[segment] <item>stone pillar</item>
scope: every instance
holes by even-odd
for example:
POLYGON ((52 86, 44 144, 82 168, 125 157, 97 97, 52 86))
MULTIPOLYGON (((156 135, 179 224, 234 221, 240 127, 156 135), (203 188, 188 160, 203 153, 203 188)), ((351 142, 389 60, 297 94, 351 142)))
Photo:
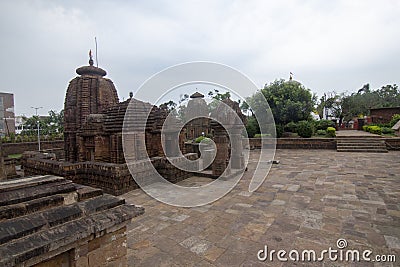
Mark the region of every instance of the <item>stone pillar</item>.
POLYGON ((164 134, 164 145, 165 153, 167 157, 174 157, 179 155, 179 151, 178 150, 180 146, 179 145, 179 133, 175 131, 165 131, 164 134))
POLYGON ((110 142, 108 137, 103 135, 96 135, 94 138, 95 147, 94 150, 95 155, 94 157, 95 161, 98 161, 109 162, 110 159, 109 158, 110 153, 109 148, 109 144, 110 142))
MULTIPOLYGON (((76 160, 75 160, 72 162, 80 161, 78 162, 87 161, 91 160, 89 159, 88 159, 85 153, 84 148, 84 139, 83 137, 78 135, 76 139, 76 155, 75 153, 76 160)), ((72 161, 71 159, 69 160, 72 161)))
POLYGON ((221 176, 224 172, 226 170, 225 175, 229 175, 231 170, 226 168, 228 168, 229 150, 229 139, 227 133, 224 128, 220 125, 219 124, 215 126, 214 131, 214 143, 215 141, 217 151, 216 152, 216 156, 212 165, 212 174, 215 176, 221 176))
POLYGON ((6 179, 4 163, 3 151, 1 139, 0 141, 0 180, 2 180, 6 179))
POLYGON ((234 128, 230 130, 231 134, 231 165, 232 169, 242 169, 244 166, 244 160, 242 142, 241 128, 240 127, 238 128, 234 128))

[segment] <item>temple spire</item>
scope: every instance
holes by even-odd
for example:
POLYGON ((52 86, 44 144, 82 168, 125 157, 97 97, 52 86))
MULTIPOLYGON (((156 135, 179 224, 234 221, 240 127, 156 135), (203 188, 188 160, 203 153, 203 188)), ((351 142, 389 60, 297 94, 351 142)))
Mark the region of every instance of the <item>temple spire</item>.
POLYGON ((92 66, 93 66, 94 62, 93 60, 91 48, 89 51, 89 65, 92 66))

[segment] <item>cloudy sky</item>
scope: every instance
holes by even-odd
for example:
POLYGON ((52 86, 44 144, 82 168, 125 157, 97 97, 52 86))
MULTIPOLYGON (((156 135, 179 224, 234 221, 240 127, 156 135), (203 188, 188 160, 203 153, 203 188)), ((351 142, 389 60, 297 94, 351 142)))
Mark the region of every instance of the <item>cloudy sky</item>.
POLYGON ((135 91, 147 78, 169 66, 190 61, 212 61, 229 65, 245 73, 261 88, 265 84, 280 78, 288 79, 289 72, 294 72, 294 78, 320 96, 325 92, 353 92, 368 82, 375 89, 387 84, 399 83, 400 71, 400 0, 370 1, 365 0, 355 1, 235 1, 231 0, 203 1, 5 1, 0 1, 0 70, 1 76, 0 91, 14 93, 17 114, 32 115, 31 106, 42 106, 41 115, 50 110, 62 110, 68 82, 76 76, 75 69, 80 66, 87 65, 89 49, 95 49, 94 36, 98 41, 98 56, 99 66, 105 69, 117 88, 120 99, 127 98, 130 91, 135 91))

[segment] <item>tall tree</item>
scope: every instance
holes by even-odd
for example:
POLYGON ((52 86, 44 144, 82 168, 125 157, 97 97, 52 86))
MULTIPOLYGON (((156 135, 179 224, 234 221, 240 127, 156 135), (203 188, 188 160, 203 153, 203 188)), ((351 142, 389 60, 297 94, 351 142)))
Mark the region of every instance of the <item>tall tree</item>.
POLYGON ((23 116, 23 121, 24 129, 21 134, 26 135, 37 135, 37 124, 39 120, 40 134, 44 135, 48 135, 57 134, 63 133, 63 121, 64 113, 62 109, 58 114, 56 111, 50 110, 47 116, 43 117, 34 115, 28 118, 23 116))
POLYGON ((348 121, 355 117, 362 115, 369 115, 370 110, 371 108, 390 107, 395 107, 400 106, 400 91, 396 84, 383 86, 379 89, 375 90, 369 90, 369 84, 366 84, 359 90, 357 92, 347 96, 342 96, 341 104, 344 120, 348 121))
MULTIPOLYGON (((303 120, 307 120, 311 118, 311 113, 313 109, 315 101, 315 96, 313 96, 310 90, 305 88, 301 83, 293 80, 287 81, 280 79, 273 82, 261 89, 261 92, 267 100, 273 114, 276 124, 284 125, 291 121, 296 122, 303 120)), ((249 99, 249 105, 253 108, 253 104, 257 105, 253 95, 253 99, 249 99)))

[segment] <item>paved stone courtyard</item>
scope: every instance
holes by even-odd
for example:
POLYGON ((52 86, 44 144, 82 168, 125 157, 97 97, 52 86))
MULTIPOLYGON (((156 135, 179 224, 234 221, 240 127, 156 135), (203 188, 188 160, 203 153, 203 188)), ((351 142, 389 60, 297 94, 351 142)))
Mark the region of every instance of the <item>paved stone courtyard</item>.
MULTIPOLYGON (((277 150, 275 159, 280 160, 280 164, 273 166, 266 180, 256 192, 250 194, 247 189, 256 164, 254 159, 259 151, 252 152, 248 170, 244 177, 230 193, 216 202, 198 208, 182 208, 170 206, 154 200, 139 189, 123 195, 127 202, 145 207, 145 214, 132 220, 128 227, 128 266, 399 266, 400 258, 400 151, 393 151, 386 153, 341 153, 331 150, 277 150), (256 253, 267 245, 269 250, 313 249, 318 253, 330 247, 337 250, 336 241, 343 237, 348 243, 347 249, 373 250, 371 258, 378 254, 396 254, 396 262, 387 264, 361 262, 357 263, 335 262, 326 259, 322 262, 277 262, 276 255, 273 261, 259 262, 256 253)), ((186 186, 192 186, 210 182, 207 178, 193 177, 180 183, 186 186)))

